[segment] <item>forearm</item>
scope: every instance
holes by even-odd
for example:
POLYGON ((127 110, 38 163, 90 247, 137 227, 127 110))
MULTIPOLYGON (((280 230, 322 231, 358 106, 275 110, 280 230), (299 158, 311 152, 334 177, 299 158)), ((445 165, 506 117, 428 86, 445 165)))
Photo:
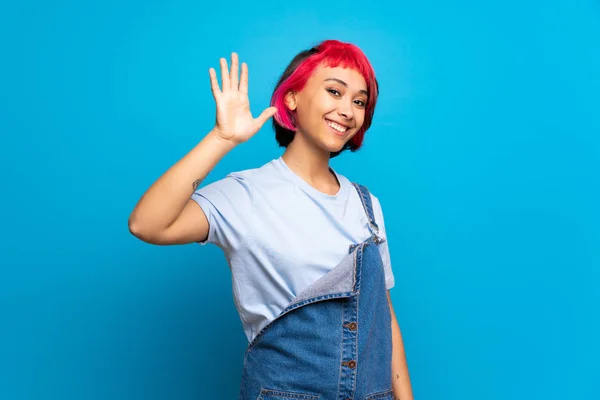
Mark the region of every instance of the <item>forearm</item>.
POLYGON ((392 322, 393 345, 392 368, 392 387, 394 395, 394 400, 413 400, 413 397, 408 368, 400 329, 397 322, 394 318, 392 322))
POLYGON ((194 191, 202 181, 216 165, 235 145, 230 141, 222 139, 213 130, 206 135, 194 148, 156 180, 142 196, 129 217, 129 227, 131 231, 141 231, 150 232, 165 229, 176 220, 194 191))
POLYGON ((412 390, 402 336, 400 328, 392 305, 390 296, 388 290, 388 300, 390 307, 392 335, 392 364, 391 368, 392 372, 392 387, 394 396, 394 400, 413 400, 412 390))

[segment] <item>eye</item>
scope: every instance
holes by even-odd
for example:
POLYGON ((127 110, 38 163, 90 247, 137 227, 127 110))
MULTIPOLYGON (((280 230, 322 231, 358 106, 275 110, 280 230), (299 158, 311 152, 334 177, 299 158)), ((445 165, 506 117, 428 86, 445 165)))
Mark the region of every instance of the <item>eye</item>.
POLYGON ((361 100, 358 100, 354 102, 360 106, 360 107, 364 107, 366 106, 365 102, 361 100))
POLYGON ((331 93, 336 96, 339 96, 340 94, 340 92, 335 89, 328 88, 327 91, 331 93))

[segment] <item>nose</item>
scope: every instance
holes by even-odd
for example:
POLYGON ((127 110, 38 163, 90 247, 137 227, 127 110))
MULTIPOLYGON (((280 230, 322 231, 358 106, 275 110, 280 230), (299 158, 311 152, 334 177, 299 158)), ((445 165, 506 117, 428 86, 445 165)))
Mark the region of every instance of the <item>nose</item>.
POLYGON ((347 99, 349 100, 341 100, 338 105, 338 114, 342 117, 350 121, 353 117, 353 111, 354 111, 352 103, 352 99, 347 99))

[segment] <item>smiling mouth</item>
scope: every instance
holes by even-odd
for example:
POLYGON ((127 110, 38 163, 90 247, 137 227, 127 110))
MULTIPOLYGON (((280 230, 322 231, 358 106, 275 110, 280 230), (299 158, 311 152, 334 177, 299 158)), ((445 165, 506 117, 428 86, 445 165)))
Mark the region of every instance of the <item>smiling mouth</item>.
POLYGON ((347 127, 334 122, 326 119, 326 122, 330 128, 331 128, 338 133, 342 134, 346 132, 349 128, 347 127))

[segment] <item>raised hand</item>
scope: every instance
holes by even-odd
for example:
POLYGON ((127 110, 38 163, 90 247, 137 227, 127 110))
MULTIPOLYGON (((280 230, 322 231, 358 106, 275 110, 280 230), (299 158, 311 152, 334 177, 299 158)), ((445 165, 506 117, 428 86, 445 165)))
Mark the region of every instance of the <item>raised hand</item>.
POLYGON ((220 58, 222 89, 219 88, 216 72, 213 68, 209 69, 210 80, 212 92, 216 102, 216 125, 214 130, 220 137, 238 144, 246 141, 259 131, 263 124, 278 111, 275 107, 267 107, 256 119, 251 115, 248 93, 248 68, 246 63, 241 64, 241 76, 238 82, 238 55, 234 52, 231 57, 231 70, 230 72, 225 58, 220 58))

